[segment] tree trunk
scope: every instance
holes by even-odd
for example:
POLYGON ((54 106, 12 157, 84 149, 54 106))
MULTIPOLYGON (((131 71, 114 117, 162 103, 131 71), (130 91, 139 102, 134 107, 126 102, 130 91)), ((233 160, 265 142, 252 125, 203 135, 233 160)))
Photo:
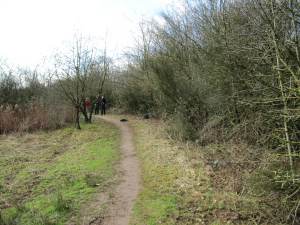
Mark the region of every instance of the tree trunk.
POLYGON ((89 115, 88 120, 90 124, 92 121, 92 116, 94 109, 94 104, 92 104, 91 109, 89 113, 89 115))
POLYGON ((79 106, 76 106, 75 109, 76 109, 76 113, 75 124, 76 129, 81 129, 80 124, 80 111, 79 106))

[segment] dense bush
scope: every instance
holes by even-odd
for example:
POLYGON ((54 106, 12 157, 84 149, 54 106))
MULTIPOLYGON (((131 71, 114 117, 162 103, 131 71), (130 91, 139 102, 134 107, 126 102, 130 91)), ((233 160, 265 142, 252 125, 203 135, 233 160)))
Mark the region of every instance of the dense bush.
POLYGON ((42 80, 43 76, 36 71, 23 70, 19 69, 18 71, 10 70, 2 70, 0 72, 0 134, 12 132, 28 132, 41 129, 55 129, 63 126, 67 123, 73 122, 74 115, 73 110, 67 105, 65 100, 62 95, 58 90, 58 85, 54 82, 46 82, 45 76, 42 80))
POLYGON ((117 107, 121 107, 125 111, 131 113, 147 113, 155 111, 157 103, 154 96, 157 95, 152 88, 151 84, 143 76, 143 74, 136 71, 130 71, 129 74, 124 74, 124 78, 123 76, 122 79, 125 84, 124 86, 121 86, 117 92, 119 94, 114 97, 118 99, 119 103, 117 107), (138 81, 131 77, 133 74, 137 74, 141 75, 138 81))
POLYGON ((46 107, 36 104, 29 104, 31 105, 19 107, 17 104, 13 107, 10 105, 4 106, 2 105, 0 109, 0 134, 12 132, 30 132, 36 130, 43 129, 43 130, 60 128, 68 123, 73 122, 74 116, 73 110, 69 107, 63 106, 51 106, 46 107))
POLYGON ((241 137, 252 144, 263 144, 274 149, 285 151, 291 156, 292 152, 300 150, 299 141, 299 69, 300 61, 298 35, 298 26, 292 26, 300 21, 298 11, 300 6, 293 1, 259 1, 255 0, 247 1, 201 1, 191 0, 183 4, 182 8, 170 10, 162 14, 163 22, 151 22, 147 24, 142 23, 142 34, 136 52, 129 55, 136 54, 121 81, 123 85, 120 89, 121 106, 129 108, 133 112, 152 112, 174 118, 185 138, 190 139, 200 139, 201 130, 209 119, 218 116, 222 117, 223 126, 229 129, 236 134, 242 133, 241 137))
POLYGON ((121 90, 121 98, 126 98, 122 105, 140 112, 154 112, 171 122, 171 133, 182 139, 189 139, 204 145, 213 142, 223 142, 230 139, 241 140, 252 145, 259 145, 280 156, 282 164, 275 170, 276 176, 272 177, 274 186, 281 184, 281 192, 292 194, 294 207, 289 210, 297 212, 299 204, 299 178, 300 120, 299 112, 300 104, 299 88, 300 82, 300 26, 300 6, 298 1, 292 0, 275 1, 271 0, 255 0, 245 1, 241 0, 227 1, 218 0, 214 1, 188 0, 178 8, 170 9, 162 14, 162 19, 158 22, 153 21, 141 24, 141 36, 138 42, 137 51, 130 54, 136 57, 131 57, 132 63, 124 72, 125 76, 121 90))

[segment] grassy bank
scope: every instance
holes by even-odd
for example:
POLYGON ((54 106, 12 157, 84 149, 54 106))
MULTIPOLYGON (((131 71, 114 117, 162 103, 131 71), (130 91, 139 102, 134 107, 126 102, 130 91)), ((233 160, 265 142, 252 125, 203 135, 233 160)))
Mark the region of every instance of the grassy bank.
POLYGON ((10 225, 11 224, 38 225, 63 224, 72 216, 73 217, 79 213, 80 207, 92 197, 93 193, 101 191, 111 184, 115 175, 114 166, 118 159, 118 153, 119 133, 112 125, 96 120, 93 124, 83 125, 82 130, 78 131, 70 127, 51 132, 40 132, 31 134, 0 136, 0 207, 1 211, 0 224, 10 225))
POLYGON ((131 221, 131 225, 146 225, 166 224, 195 225, 199 224, 212 225, 237 224, 285 224, 285 211, 277 195, 273 194, 267 195, 264 191, 266 187, 262 175, 263 160, 267 158, 264 153, 244 144, 234 142, 221 144, 213 144, 206 146, 197 146, 190 143, 181 143, 171 139, 167 135, 164 124, 158 121, 150 120, 139 120, 132 117, 130 121, 135 133, 137 152, 141 162, 143 188, 134 207, 134 211, 131 221))

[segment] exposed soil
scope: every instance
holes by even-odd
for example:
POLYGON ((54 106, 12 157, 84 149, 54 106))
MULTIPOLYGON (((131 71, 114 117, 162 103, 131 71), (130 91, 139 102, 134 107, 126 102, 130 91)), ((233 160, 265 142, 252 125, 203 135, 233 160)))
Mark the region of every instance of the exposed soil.
POLYGON ((104 116, 106 117, 100 117, 104 120, 113 124, 119 128, 121 132, 121 161, 119 167, 120 174, 121 180, 119 184, 113 192, 111 200, 108 203, 106 212, 103 217, 97 219, 93 221, 90 221, 90 224, 97 225, 127 225, 129 221, 135 199, 136 199, 139 191, 140 183, 139 179, 140 175, 138 160, 136 156, 133 141, 133 135, 131 130, 127 123, 128 122, 121 122, 118 120, 110 117, 104 116))

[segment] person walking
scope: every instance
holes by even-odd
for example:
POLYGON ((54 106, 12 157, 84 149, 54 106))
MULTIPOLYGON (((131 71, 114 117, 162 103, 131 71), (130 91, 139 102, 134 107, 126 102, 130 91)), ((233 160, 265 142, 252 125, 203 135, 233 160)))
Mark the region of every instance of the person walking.
POLYGON ((86 109, 86 111, 90 113, 92 108, 92 105, 90 99, 87 97, 85 100, 84 104, 86 109))
POLYGON ((98 115, 101 107, 101 99, 100 95, 97 95, 95 106, 95 114, 98 115))
POLYGON ((106 113, 106 100, 104 96, 102 96, 101 99, 101 115, 105 115, 106 113))

